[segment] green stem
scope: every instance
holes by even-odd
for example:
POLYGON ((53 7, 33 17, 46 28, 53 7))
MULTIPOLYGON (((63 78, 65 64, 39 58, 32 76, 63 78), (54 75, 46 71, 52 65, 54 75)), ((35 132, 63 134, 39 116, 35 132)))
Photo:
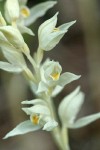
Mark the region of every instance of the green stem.
MULTIPOLYGON (((67 130, 63 125, 62 130, 59 125, 59 123, 57 127, 53 129, 52 134, 53 137, 55 142, 59 148, 61 150, 69 150, 68 141, 68 137, 67 130)), ((48 102, 51 113, 53 118, 58 122, 59 122, 57 118, 57 117, 54 105, 53 100, 50 98, 48 98, 48 102)))
POLYGON ((63 144, 63 149, 65 150, 69 150, 69 146, 68 141, 69 143, 68 138, 68 132, 67 128, 63 125, 61 131, 62 140, 63 144))
MULTIPOLYGON (((53 129, 52 134, 53 137, 55 142, 59 148, 59 149, 63 150, 63 146, 61 140, 60 129, 59 124, 57 127, 53 129)), ((58 122, 58 121, 55 109, 53 101, 50 97, 48 100, 50 110, 53 118, 58 122)))
POLYGON ((28 55, 27 56, 28 59, 32 65, 35 71, 36 65, 36 64, 34 60, 33 59, 30 54, 28 55))
POLYGON ((37 58, 36 56, 37 62, 38 67, 39 66, 43 58, 43 53, 44 51, 38 47, 37 52, 37 58))

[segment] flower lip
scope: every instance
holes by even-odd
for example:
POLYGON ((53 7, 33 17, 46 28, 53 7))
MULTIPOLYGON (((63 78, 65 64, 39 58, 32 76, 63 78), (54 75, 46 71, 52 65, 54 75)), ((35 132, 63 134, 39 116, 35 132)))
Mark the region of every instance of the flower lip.
POLYGON ((35 114, 30 117, 30 118, 33 124, 38 125, 36 124, 40 124, 39 123, 40 116, 38 114, 35 114))
POLYGON ((58 80, 62 71, 62 68, 58 62, 53 61, 49 61, 48 63, 47 61, 47 65, 46 63, 43 69, 45 70, 45 74, 44 72, 46 78, 50 77, 51 78, 54 80, 58 80))
POLYGON ((53 73, 49 76, 55 81, 58 80, 60 76, 60 73, 56 72, 57 73, 53 73))
POLYGON ((20 11, 21 15, 25 18, 29 17, 30 15, 30 10, 27 8, 29 7, 25 7, 25 6, 21 8, 20 11))

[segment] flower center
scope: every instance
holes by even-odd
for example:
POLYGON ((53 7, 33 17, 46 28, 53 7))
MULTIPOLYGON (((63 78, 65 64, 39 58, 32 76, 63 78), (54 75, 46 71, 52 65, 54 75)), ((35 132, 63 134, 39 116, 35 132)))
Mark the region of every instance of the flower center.
POLYGON ((32 121, 36 126, 39 122, 39 116, 38 115, 34 115, 33 117, 32 115, 32 121))
POLYGON ((58 73, 54 73, 50 75, 53 80, 58 80, 60 75, 60 73, 56 72, 58 73))
POLYGON ((30 16, 30 12, 28 8, 26 7, 21 8, 21 12, 20 10, 22 16, 25 18, 28 18, 26 17, 30 16))

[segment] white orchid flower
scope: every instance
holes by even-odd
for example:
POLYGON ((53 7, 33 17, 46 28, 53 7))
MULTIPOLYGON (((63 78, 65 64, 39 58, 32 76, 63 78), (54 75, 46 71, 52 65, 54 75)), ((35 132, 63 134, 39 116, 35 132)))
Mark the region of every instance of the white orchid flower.
POLYGON ((41 78, 41 79, 38 86, 37 93, 46 92, 44 93, 48 92, 46 93, 50 92, 47 90, 52 89, 53 89, 52 94, 52 96, 54 96, 58 94, 64 87, 67 84, 71 82, 80 78, 80 75, 77 75, 67 72, 61 74, 62 70, 62 68, 60 64, 58 63, 60 62, 51 61, 49 60, 45 62, 42 66, 40 70, 41 78))
POLYGON ((44 23, 40 25, 38 32, 39 45, 39 49, 41 49, 45 51, 48 51, 52 49, 56 46, 67 31, 68 31, 69 27, 73 25, 76 21, 71 21, 73 22, 66 23, 58 27, 56 27, 57 21, 57 17, 58 13, 56 13, 53 17, 46 21, 44 23))
POLYGON ((19 0, 20 14, 19 22, 20 22, 26 26, 28 26, 35 22, 38 18, 43 16, 46 12, 46 11, 54 6, 57 2, 56 1, 52 1, 44 2, 38 4, 30 8, 29 8, 26 6, 27 2, 27 0, 19 0))
POLYGON ((30 29, 27 27, 25 26, 28 26, 35 22, 38 18, 44 15, 48 9, 52 8, 57 2, 55 1, 44 2, 36 5, 36 6, 31 7, 33 8, 28 8, 26 4, 27 4, 27 0, 6 0, 5 7, 5 17, 7 21, 11 24, 15 24, 16 22, 18 29, 19 29, 21 33, 27 33, 31 35, 35 35, 34 34, 31 29, 30 29))
POLYGON ((26 114, 30 116, 30 120, 25 121, 21 123, 17 126, 4 137, 4 139, 9 138, 7 137, 11 137, 13 136, 27 133, 31 131, 35 131, 40 129, 42 128, 43 130, 50 131, 54 129, 58 124, 52 117, 50 113, 50 111, 48 107, 47 108, 47 104, 44 100, 40 99, 34 99, 36 100, 27 101, 23 101, 22 104, 30 104, 34 105, 34 106, 27 108, 29 107, 22 108, 22 109, 26 114))
POLYGON ((76 119, 77 115, 79 112, 82 105, 84 101, 84 93, 80 91, 80 87, 77 87, 74 91, 64 98, 61 102, 58 109, 58 113, 63 126, 65 126, 67 128, 78 128, 83 127, 89 124, 98 119, 100 119, 100 113, 98 113, 88 116, 81 118, 77 120, 76 119))
POLYGON ((8 42, 12 44, 15 48, 20 49, 22 46, 23 48, 24 43, 25 43, 23 38, 18 29, 13 27, 14 26, 1 26, 0 28, 0 32, 5 36, 5 40, 6 38, 8 42))
POLYGON ((29 8, 25 5, 27 4, 27 0, 19 0, 20 14, 18 21, 17 19, 17 24, 19 29, 21 33, 27 33, 33 35, 34 35, 33 32, 28 28, 24 26, 29 26, 33 23, 40 17, 42 17, 46 13, 48 9, 52 8, 57 2, 56 1, 52 1, 44 2, 38 4, 30 8, 29 8))
POLYGON ((8 49, 17 51, 25 53, 29 54, 27 53, 29 53, 29 49, 27 45, 24 40, 23 36, 21 34, 18 29, 12 26, 8 25, 9 26, 1 26, 0 29, 0 47, 8 48, 8 49))
POLYGON ((6 48, 2 47, 4 48, 1 49, 4 56, 7 60, 9 62, 4 62, 0 61, 0 69, 2 69, 9 72, 19 73, 26 69, 27 67, 24 57, 22 54, 22 53, 15 51, 11 50, 10 51, 8 47, 6 48))
POLYGON ((48 9, 52 8, 57 2, 55 1, 43 2, 32 7, 33 8, 28 8, 27 5, 27 0, 6 0, 5 7, 5 15, 6 19, 9 23, 16 22, 17 20, 18 24, 28 26, 35 22, 38 18, 44 15, 48 9))

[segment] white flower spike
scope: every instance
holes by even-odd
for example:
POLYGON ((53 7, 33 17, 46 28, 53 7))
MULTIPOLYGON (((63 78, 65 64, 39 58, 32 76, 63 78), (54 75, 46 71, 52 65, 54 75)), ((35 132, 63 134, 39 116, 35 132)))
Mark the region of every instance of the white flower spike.
POLYGON ((15 73, 21 73, 27 80, 32 90, 36 97, 36 99, 22 101, 22 104, 27 105, 21 109, 28 115, 29 119, 23 122, 18 125, 2 139, 6 139, 10 137, 27 133, 32 131, 36 131, 40 129, 47 131, 51 131, 54 138, 56 142, 61 150, 70 150, 68 142, 68 131, 67 133, 68 128, 73 129, 83 127, 96 120, 100 118, 100 112, 95 114, 77 119, 77 115, 79 112, 84 101, 84 93, 80 91, 80 87, 77 87, 74 91, 64 98, 59 105, 58 110, 58 116, 54 107, 53 102, 53 97, 62 91, 66 84, 68 84, 75 80, 79 79, 82 76, 68 72, 62 73, 62 68, 59 62, 48 59, 42 63, 44 54, 44 51, 49 51, 53 49, 59 42, 68 30, 76 21, 71 22, 63 24, 57 27, 56 28, 58 12, 51 18, 46 21, 42 24, 40 26, 38 30, 38 37, 39 43, 38 48, 33 57, 31 56, 29 48, 27 44, 26 44, 22 35, 23 33, 27 33, 31 35, 35 35, 30 28, 26 27, 37 21, 35 20, 44 15, 48 9, 52 8, 58 1, 50 1, 41 3, 29 9, 26 4, 27 4, 28 0, 6 0, 5 5, 5 20, 0 11, 0 47, 2 52, 4 56, 7 61, 0 61, 0 69, 10 72, 15 73), (25 60, 24 55, 25 55, 27 59, 32 66, 28 68, 28 64, 25 60))

